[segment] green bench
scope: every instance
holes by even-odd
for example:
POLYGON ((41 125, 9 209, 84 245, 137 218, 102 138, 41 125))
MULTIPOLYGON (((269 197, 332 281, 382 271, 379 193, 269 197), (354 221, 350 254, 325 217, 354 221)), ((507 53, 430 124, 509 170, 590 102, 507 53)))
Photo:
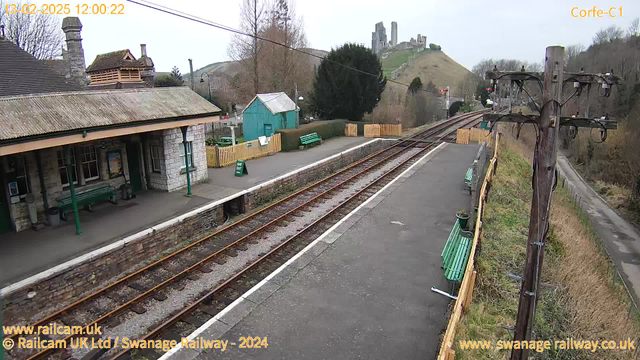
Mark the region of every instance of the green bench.
POLYGON ((455 283, 460 283, 463 278, 472 243, 472 238, 466 235, 464 230, 461 229, 458 221, 456 221, 443 250, 441 255, 442 263, 442 267, 444 271, 444 277, 449 281, 455 283))
POLYGON ((322 140, 321 137, 316 133, 312 133, 310 134, 304 135, 300 137, 300 141, 302 145, 307 145, 312 144, 316 142, 320 142, 321 144, 322 140))
MULTIPOLYGON (((76 202, 79 207, 83 206, 87 208, 91 211, 92 204, 101 201, 106 201, 108 200, 115 204, 117 203, 117 193, 114 187, 105 183, 93 188, 77 192, 76 195, 76 202)), ((61 196, 56 199, 62 218, 66 221, 65 211, 72 210, 72 203, 70 193, 69 195, 61 196)))
POLYGON ((234 145, 232 137, 221 137, 218 142, 218 144, 220 147, 224 147, 234 145))
POLYGON ((473 168, 471 166, 467 171, 464 178, 464 182, 470 193, 471 195, 472 189, 473 172, 473 168))

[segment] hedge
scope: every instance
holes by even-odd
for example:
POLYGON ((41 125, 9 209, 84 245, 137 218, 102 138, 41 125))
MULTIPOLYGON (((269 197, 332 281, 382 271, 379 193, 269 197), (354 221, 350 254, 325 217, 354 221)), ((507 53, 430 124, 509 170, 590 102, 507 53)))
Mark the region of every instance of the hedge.
POLYGON ((309 124, 302 125, 297 129, 286 129, 276 131, 281 134, 282 151, 288 151, 297 150, 300 145, 300 137, 307 134, 316 133, 324 140, 338 136, 344 136, 345 132, 345 121, 317 121, 309 124))

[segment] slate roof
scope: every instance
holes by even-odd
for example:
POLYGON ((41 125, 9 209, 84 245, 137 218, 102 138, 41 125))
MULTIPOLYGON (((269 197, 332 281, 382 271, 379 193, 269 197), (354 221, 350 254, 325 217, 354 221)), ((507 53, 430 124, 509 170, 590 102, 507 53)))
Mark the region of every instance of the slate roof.
POLYGON ((169 87, 163 88, 116 90, 91 90, 72 92, 21 96, 0 98, 0 142, 20 138, 92 128, 115 126, 159 120, 169 120, 187 117, 210 116, 220 112, 219 108, 210 103, 187 87, 169 87))
POLYGON ((0 97, 41 93, 72 91, 83 90, 82 86, 74 81, 52 71, 46 63, 36 59, 30 54, 21 49, 11 41, 0 37, 0 97))
POLYGON ((296 107, 295 103, 283 92, 274 93, 258 94, 254 98, 247 106, 245 109, 246 110, 253 101, 257 98, 269 109, 272 114, 274 114, 291 111, 295 111, 296 107))
POLYGON ((127 49, 126 49, 98 55, 91 65, 85 69, 87 73, 104 70, 116 69, 124 67, 137 67, 142 68, 145 66, 141 61, 137 60, 124 60, 125 55, 129 54, 131 52, 127 49))

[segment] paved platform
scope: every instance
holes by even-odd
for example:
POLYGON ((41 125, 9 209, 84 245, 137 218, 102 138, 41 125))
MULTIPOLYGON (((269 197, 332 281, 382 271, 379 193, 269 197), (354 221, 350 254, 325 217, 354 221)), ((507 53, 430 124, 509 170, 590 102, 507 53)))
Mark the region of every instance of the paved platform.
POLYGON ((303 151, 284 153, 247 161, 249 174, 241 178, 233 176, 234 166, 218 169, 209 169, 209 181, 195 185, 192 190, 194 196, 185 198, 186 189, 169 193, 161 191, 145 191, 138 193, 136 198, 128 201, 121 200, 118 205, 105 203, 94 206, 94 212, 80 210, 80 216, 83 235, 76 236, 73 219, 56 228, 47 228, 38 232, 28 230, 17 233, 5 233, 0 236, 0 288, 9 285, 117 241, 210 203, 220 200, 256 185, 372 140, 371 139, 342 137, 326 141, 322 145, 303 151))
POLYGON ((567 179, 573 196, 577 197, 577 201, 588 216, 596 231, 603 241, 607 251, 624 282, 636 306, 640 306, 640 230, 617 214, 584 180, 573 167, 565 156, 561 155, 558 158, 558 166, 562 175, 567 179))
POLYGON ((295 257, 198 330, 191 338, 221 339, 230 341, 226 352, 182 349, 165 354, 164 359, 250 359, 429 359, 437 356, 438 336, 445 325, 445 317, 449 299, 430 290, 432 286, 446 291, 447 285, 442 273, 440 255, 454 222, 456 211, 469 205, 469 195, 464 185, 463 176, 479 150, 477 145, 444 144, 426 158, 326 233, 295 257), (268 337, 267 349, 238 349, 240 336, 268 337))

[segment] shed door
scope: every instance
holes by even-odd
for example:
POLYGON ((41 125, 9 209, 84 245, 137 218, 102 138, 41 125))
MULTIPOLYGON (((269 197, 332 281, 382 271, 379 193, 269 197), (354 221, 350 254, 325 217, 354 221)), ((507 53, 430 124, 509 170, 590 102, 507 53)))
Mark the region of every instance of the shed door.
POLYGON ((273 133, 272 125, 270 124, 264 124, 264 135, 268 137, 272 135, 273 133))
POLYGON ((5 189, 4 187, 7 186, 3 174, 3 169, 2 162, 0 162, 0 184, 2 187, 0 187, 0 234, 7 232, 12 230, 12 223, 10 215, 8 202, 6 199, 5 189))

